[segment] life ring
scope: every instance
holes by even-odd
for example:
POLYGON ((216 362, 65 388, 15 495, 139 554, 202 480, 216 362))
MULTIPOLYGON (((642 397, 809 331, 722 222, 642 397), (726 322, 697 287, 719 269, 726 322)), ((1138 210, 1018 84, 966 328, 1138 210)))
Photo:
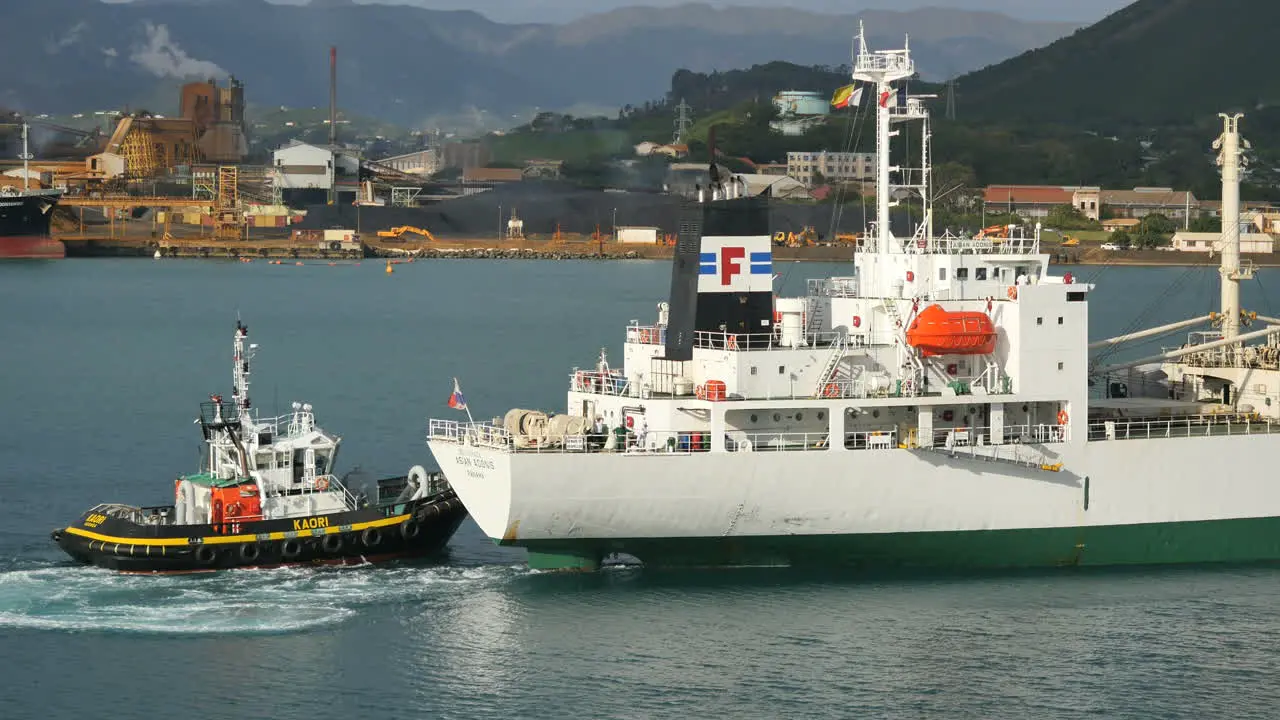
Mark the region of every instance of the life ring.
POLYGON ((298 557, 302 550, 301 543, 295 539, 288 539, 282 544, 281 551, 282 557, 286 560, 292 560, 298 557))
POLYGON ((838 398, 841 394, 841 390, 838 384, 834 383, 829 383, 824 387, 822 395, 826 398, 838 398))
POLYGON ((1018 292, 1016 286, 1009 286, 1007 290, 1007 295, 1008 299, 1012 300, 1016 300, 1018 296, 1018 292))
POLYGON ((199 545, 195 552, 195 557, 198 563, 205 565, 211 565, 216 561, 217 553, 213 547, 206 545, 199 545))
POLYGON ((364 546, 368 548, 373 548, 379 546, 382 539, 381 530, 375 527, 365 528, 361 535, 361 541, 364 546))
POLYGON ((1060 409, 1057 414, 1057 421, 1059 425, 1064 425, 1068 424, 1068 415, 1065 409, 1060 409))
POLYGON ((413 540, 419 535, 420 531, 419 523, 415 519, 410 519, 401 524, 401 535, 406 540, 413 540))
POLYGON ((329 482, 327 478, 322 476, 315 479, 313 485, 315 491, 327 491, 329 488, 329 482))
POLYGON ((242 545, 239 550, 239 555, 241 560, 248 563, 256 562, 260 555, 260 549, 256 543, 247 543, 242 545))
POLYGON ((736 350, 737 346, 736 335, 727 335, 727 341, 726 345, 727 349, 732 350, 736 350))
POLYGON ((341 536, 337 534, 328 534, 322 539, 321 546, 324 551, 331 554, 341 551, 343 544, 343 540, 341 536))

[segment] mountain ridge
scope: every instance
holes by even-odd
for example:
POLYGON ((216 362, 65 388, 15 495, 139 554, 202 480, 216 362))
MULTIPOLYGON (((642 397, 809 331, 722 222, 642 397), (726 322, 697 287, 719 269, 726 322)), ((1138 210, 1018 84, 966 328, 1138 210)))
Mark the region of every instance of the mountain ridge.
MULTIPOLYGON (((795 14, 768 8, 717 9, 693 3, 652 13, 634 9, 603 13, 564 25, 495 23, 473 10, 428 10, 405 6, 330 2, 308 6, 278 5, 259 0, 182 3, 159 1, 108 4, 92 0, 44 0, 7 9, 0 40, 11 63, 24 58, 26 66, 0 94, 0 104, 20 110, 54 113, 134 106, 169 97, 170 106, 148 107, 156 112, 173 112, 179 84, 189 79, 233 74, 244 82, 250 103, 304 107, 328 104, 327 48, 339 46, 339 102, 341 109, 418 127, 435 117, 466 111, 488 116, 497 128, 517 123, 498 120, 532 110, 589 105, 605 109, 665 95, 676 69, 706 70, 740 67, 781 59, 803 65, 847 63, 857 15, 795 14)), ((1003 59, 1069 30, 1070 24, 1029 22, 961 11, 865 11, 869 34, 886 42, 909 31, 922 66, 944 77, 1003 59)))

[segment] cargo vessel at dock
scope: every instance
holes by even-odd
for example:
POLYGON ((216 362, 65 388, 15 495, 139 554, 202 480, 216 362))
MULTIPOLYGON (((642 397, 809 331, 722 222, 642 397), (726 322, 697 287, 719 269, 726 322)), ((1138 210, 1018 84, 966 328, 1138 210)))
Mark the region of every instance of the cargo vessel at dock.
POLYGON ((23 189, 17 189, 10 186, 0 187, 0 259, 54 259, 65 257, 65 246, 50 235, 50 226, 54 210, 62 194, 60 190, 30 189, 30 178, 28 142, 28 126, 24 124, 22 128, 23 189))
POLYGON ((293 403, 291 413, 277 418, 260 418, 252 411, 248 391, 251 360, 257 345, 246 345, 248 329, 237 321, 233 351, 233 394, 229 403, 216 394, 203 404, 197 421, 203 433, 205 454, 200 471, 174 479, 174 504, 147 508, 111 502, 94 506, 73 523, 52 532, 52 540, 75 561, 126 572, 183 572, 309 564, 354 564, 434 555, 442 550, 468 513, 442 474, 415 465, 407 475, 377 480, 374 498, 356 493, 332 472, 341 439, 317 426, 311 404, 293 403))
POLYGON ((908 49, 870 52, 860 32, 853 77, 871 96, 877 143, 876 221, 850 275, 811 280, 802 297, 775 296, 767 208, 715 180, 688 209, 673 258, 670 292, 653 323, 626 327, 622 365, 569 373, 566 409, 561 413, 516 409, 490 423, 432 419, 426 442, 482 530, 498 544, 527 548, 532 568, 591 570, 614 557, 654 566, 809 566, 995 568, 1280 560, 1280 489, 1266 470, 1280 451, 1280 320, 1241 310, 1239 286, 1255 269, 1239 258, 1240 115, 1223 116, 1223 132, 1214 144, 1222 170, 1221 303, 1217 312, 1092 343, 1088 336, 1091 284, 1050 272, 1039 229, 998 238, 932 232, 928 99, 901 92, 916 70, 908 49), (888 221, 891 201, 906 194, 923 200, 924 216, 908 237, 894 236, 888 221), (1122 344, 1188 332, 1152 356, 1108 365, 1104 354, 1122 344), (891 167, 890 142, 910 132, 919 154, 891 167))

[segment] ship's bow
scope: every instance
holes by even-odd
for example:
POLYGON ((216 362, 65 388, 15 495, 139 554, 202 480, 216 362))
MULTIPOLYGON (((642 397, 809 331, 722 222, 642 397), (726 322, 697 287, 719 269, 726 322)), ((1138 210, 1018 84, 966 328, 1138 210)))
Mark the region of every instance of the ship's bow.
POLYGON ((511 453, 506 435, 497 427, 476 423, 461 423, 450 421, 432 420, 427 440, 428 446, 448 481, 482 530, 489 537, 500 542, 517 534, 518 528, 512 527, 511 496, 511 453))

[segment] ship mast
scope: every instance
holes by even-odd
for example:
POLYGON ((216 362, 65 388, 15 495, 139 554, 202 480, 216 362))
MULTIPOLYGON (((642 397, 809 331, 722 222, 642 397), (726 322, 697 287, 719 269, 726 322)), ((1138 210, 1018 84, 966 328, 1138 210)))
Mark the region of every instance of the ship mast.
POLYGON ((21 158, 23 162, 23 187, 24 191, 30 191, 29 159, 33 158, 29 151, 28 141, 29 131, 29 124, 23 121, 22 128, 22 142, 23 144, 21 158))
POLYGON ((1239 284, 1241 279, 1247 279, 1253 275, 1251 269, 1242 270, 1240 260, 1239 184, 1241 166, 1246 162, 1241 153, 1241 145, 1248 147, 1247 141, 1243 141, 1239 134, 1239 120, 1243 115, 1239 113, 1231 115, 1220 113, 1223 123, 1223 132, 1213 144, 1213 148, 1220 150, 1217 160, 1222 169, 1222 231, 1223 245, 1220 268, 1221 287, 1222 337, 1231 341, 1239 336, 1241 312, 1239 296, 1239 284))
POLYGON ((891 112, 888 100, 896 96, 892 83, 910 77, 915 73, 908 47, 901 50, 868 52, 864 29, 860 20, 858 40, 858 53, 856 58, 853 79, 875 84, 876 93, 872 100, 876 109, 876 161, 877 165, 876 184, 876 252, 882 254, 893 252, 894 244, 889 219, 890 197, 890 139, 894 133, 891 129, 891 112))
POLYGON ((242 419, 248 419, 250 404, 248 393, 250 369, 250 361, 257 345, 251 343, 246 350, 244 346, 244 341, 247 336, 247 328, 238 319, 234 339, 233 396, 237 411, 242 419))

